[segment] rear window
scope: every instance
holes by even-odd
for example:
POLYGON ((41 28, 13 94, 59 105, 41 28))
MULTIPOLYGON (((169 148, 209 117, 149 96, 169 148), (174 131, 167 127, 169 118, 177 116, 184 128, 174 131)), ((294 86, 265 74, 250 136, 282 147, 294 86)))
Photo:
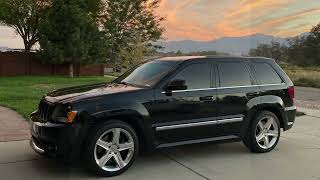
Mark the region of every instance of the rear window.
POLYGON ((283 82, 282 80, 276 72, 269 64, 265 63, 252 63, 253 67, 254 68, 257 79, 259 80, 262 85, 265 84, 279 84, 283 82))
POLYGON ((244 63, 238 62, 230 62, 226 63, 219 63, 218 65, 220 80, 220 87, 225 87, 244 86, 251 85, 251 79, 250 74, 244 63))

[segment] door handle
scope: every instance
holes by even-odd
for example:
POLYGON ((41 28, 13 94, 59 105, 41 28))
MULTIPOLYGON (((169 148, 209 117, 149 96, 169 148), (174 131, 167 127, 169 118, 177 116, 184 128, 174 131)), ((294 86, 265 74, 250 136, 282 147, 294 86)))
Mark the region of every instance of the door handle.
POLYGON ((206 97, 201 97, 199 98, 201 102, 202 101, 213 101, 216 99, 212 96, 204 96, 206 97))
POLYGON ((260 92, 253 92, 245 94, 250 97, 256 96, 260 94, 260 92))

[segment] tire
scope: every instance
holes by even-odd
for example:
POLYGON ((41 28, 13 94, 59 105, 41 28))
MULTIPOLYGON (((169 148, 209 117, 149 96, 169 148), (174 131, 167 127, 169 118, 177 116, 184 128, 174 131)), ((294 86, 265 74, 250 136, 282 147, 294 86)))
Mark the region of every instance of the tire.
POLYGON ((280 138, 280 132, 281 132, 279 119, 278 119, 276 115, 271 112, 267 111, 260 111, 255 117, 251 123, 248 129, 247 135, 244 137, 243 142, 248 148, 251 152, 260 153, 264 153, 269 152, 275 148, 280 138))
POLYGON ((139 152, 139 141, 135 131, 130 125, 122 121, 112 120, 104 123, 99 124, 91 130, 87 139, 85 148, 84 152, 84 156, 88 169, 99 176, 110 177, 118 175, 126 171, 132 164, 137 156, 139 152), (119 133, 119 136, 115 135, 119 133))

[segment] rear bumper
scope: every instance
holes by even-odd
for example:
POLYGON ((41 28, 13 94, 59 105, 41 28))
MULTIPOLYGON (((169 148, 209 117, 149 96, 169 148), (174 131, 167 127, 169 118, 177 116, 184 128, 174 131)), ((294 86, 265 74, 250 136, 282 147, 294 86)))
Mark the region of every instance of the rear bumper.
POLYGON ((295 121, 296 113, 297 109, 296 106, 292 106, 290 107, 286 107, 285 110, 285 118, 283 130, 285 131, 291 129, 293 126, 295 121))

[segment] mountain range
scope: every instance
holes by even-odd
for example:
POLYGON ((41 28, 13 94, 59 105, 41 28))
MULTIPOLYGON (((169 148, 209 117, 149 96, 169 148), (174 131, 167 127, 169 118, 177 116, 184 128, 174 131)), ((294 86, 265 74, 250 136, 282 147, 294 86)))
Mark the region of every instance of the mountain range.
POLYGON ((191 40, 171 41, 158 41, 156 44, 164 47, 163 52, 175 52, 180 51, 184 53, 196 52, 203 51, 215 51, 222 52, 234 55, 242 55, 247 54, 251 48, 256 48, 260 44, 265 43, 269 43, 273 41, 279 42, 281 44, 287 44, 287 39, 273 36, 269 35, 259 34, 252 35, 239 37, 224 37, 216 40, 208 41, 195 41, 191 40))

